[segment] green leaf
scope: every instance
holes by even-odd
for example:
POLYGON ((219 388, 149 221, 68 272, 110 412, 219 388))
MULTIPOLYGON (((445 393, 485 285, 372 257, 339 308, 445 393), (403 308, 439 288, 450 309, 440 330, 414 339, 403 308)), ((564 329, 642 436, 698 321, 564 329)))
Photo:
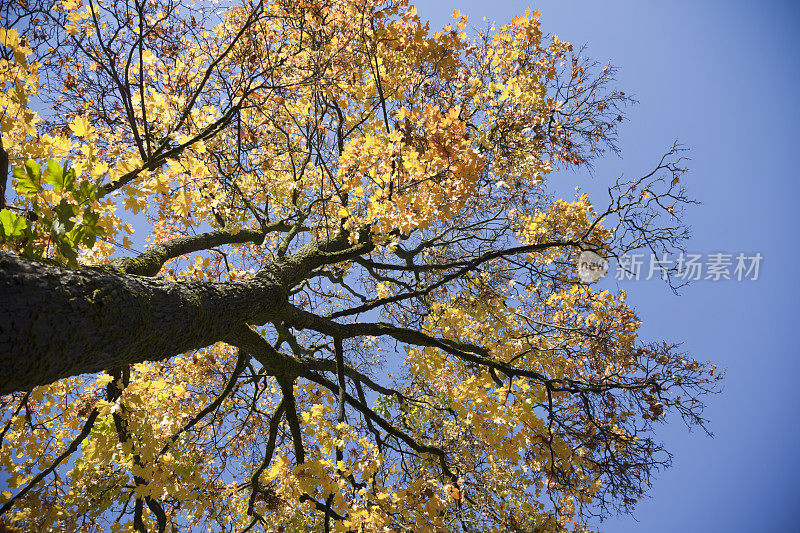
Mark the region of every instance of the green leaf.
POLYGON ((103 227, 98 224, 100 214, 87 209, 83 212, 81 222, 73 227, 68 228, 66 236, 72 242, 76 244, 80 243, 91 249, 95 244, 98 236, 106 235, 103 227))
POLYGON ((77 214, 77 206, 68 201, 66 198, 62 198, 58 205, 54 209, 55 214, 56 212, 58 218, 61 222, 66 223, 74 216, 77 214))
POLYGON ((7 209, 0 210, 0 223, 3 233, 6 238, 17 238, 22 237, 27 226, 27 222, 24 217, 19 216, 7 209))
POLYGON ((58 192, 64 190, 71 191, 74 189, 75 177, 74 171, 71 169, 62 168, 60 164, 51 159, 47 159, 47 165, 48 175, 44 178, 46 182, 52 184, 58 192))
POLYGON ((24 164, 28 174, 33 181, 37 184, 39 184, 41 180, 41 167, 36 161, 32 159, 27 159, 24 164))
POLYGON ((103 227, 98 224, 99 218, 99 214, 87 209, 83 214, 82 224, 90 228, 95 235, 101 236, 105 235, 105 231, 103 227))
POLYGON ((77 253, 72 244, 67 238, 63 237, 58 237, 56 240, 57 247, 59 252, 67 259, 67 266, 72 267, 77 266, 77 253))
POLYGON ((34 182, 29 175, 25 168, 21 167, 15 167, 13 170, 13 175, 18 180, 15 188, 18 193, 27 197, 35 196, 41 189, 37 182, 34 182))
POLYGON ((92 248, 96 242, 96 238, 97 238, 96 234, 90 233, 87 232, 83 237, 81 242, 88 248, 92 248))
POLYGON ((73 196, 78 203, 81 204, 91 198, 92 189, 94 185, 87 181, 81 181, 78 186, 73 193, 73 196))
POLYGON ((42 259, 47 248, 46 246, 42 246, 34 241, 28 241, 25 245, 22 252, 23 256, 31 259, 38 260, 42 259))
POLYGON ((74 243, 81 243, 91 249, 95 244, 97 235, 96 234, 91 227, 86 226, 82 224, 77 224, 66 236, 74 243))
POLYGON ((92 212, 89 208, 83 214, 83 221, 82 219, 83 224, 94 227, 96 226, 99 220, 99 213, 92 212))
MULTIPOLYGON (((87 201, 92 201, 100 199, 106 192, 104 188, 96 184, 94 184, 89 181, 82 181, 73 194, 74 197, 79 204, 83 203, 87 201)), ((70 172, 74 174, 74 170, 70 169, 70 172)))

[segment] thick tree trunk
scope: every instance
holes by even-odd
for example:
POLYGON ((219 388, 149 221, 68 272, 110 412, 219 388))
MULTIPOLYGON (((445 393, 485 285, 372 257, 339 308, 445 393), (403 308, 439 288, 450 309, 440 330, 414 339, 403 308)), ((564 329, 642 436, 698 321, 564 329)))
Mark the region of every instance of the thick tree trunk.
POLYGON ((260 325, 283 317, 290 290, 321 266, 348 260, 374 249, 366 230, 357 243, 350 243, 347 232, 310 242, 288 257, 280 257, 260 270, 253 279, 237 282, 206 282, 172 281, 132 274, 155 274, 166 259, 224 242, 246 242, 254 236, 231 237, 222 232, 172 240, 156 246, 136 259, 119 260, 102 268, 67 269, 0 252, 0 394, 27 389, 66 377, 109 369, 142 361, 161 360, 223 340, 235 339, 245 324, 260 325))
POLYGON ((206 346, 224 338, 235 327, 255 319, 262 323, 286 302, 286 288, 280 277, 265 275, 246 282, 217 283, 183 282, 85 269, 71 270, 28 260, 4 252, 0 257, 0 394, 27 389, 66 377, 148 360, 161 360, 186 351, 206 346))

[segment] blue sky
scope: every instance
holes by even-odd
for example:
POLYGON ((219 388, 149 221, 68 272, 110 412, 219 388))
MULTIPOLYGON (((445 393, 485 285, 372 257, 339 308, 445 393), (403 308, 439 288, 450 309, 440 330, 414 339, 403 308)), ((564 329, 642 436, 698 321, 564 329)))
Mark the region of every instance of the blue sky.
MULTIPOLYGON (((588 56, 620 67, 619 88, 634 95, 640 103, 630 108, 620 136, 622 157, 609 156, 597 165, 595 175, 569 174, 557 178, 592 183, 592 189, 624 173, 631 178, 652 167, 676 138, 691 148, 687 188, 702 203, 686 214, 694 236, 686 248, 697 253, 763 254, 758 281, 699 281, 675 295, 660 281, 604 282, 625 288, 644 323, 643 334, 648 339, 684 340, 684 347, 699 360, 712 360, 727 371, 723 394, 711 398, 707 412, 715 438, 674 423, 662 428, 658 436, 674 454, 674 467, 656 477, 650 499, 639 504, 634 518, 627 516, 606 520, 599 529, 614 533, 800 531, 800 433, 798 426, 800 355, 796 303, 800 281, 796 205, 799 189, 795 155, 799 150, 796 128, 800 121, 797 99, 800 90, 800 2, 687 1, 668 2, 572 0, 543 0, 529 5, 540 12, 543 29, 575 44, 589 43, 588 56)), ((482 28, 484 16, 501 23, 525 11, 526 3, 506 0, 417 2, 420 16, 438 27, 448 22, 454 8, 470 16, 471 22, 482 28)))

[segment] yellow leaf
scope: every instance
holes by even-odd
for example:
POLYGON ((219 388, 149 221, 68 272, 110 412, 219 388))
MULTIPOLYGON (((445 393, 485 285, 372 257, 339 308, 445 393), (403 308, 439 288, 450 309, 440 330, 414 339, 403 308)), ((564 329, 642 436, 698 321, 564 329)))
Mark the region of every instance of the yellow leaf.
POLYGON ((80 116, 75 118, 73 122, 68 126, 76 136, 81 137, 87 137, 90 131, 91 126, 90 125, 87 118, 82 116, 80 116))
POLYGON ((277 477, 283 469, 286 462, 281 456, 275 457, 275 459, 266 474, 266 481, 269 481, 277 477))

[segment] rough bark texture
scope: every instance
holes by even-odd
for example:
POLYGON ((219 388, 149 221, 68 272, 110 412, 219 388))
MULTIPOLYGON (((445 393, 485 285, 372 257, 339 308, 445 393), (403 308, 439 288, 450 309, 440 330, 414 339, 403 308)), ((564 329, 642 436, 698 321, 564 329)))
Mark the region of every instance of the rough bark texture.
POLYGON ((116 274, 89 269, 70 270, 27 260, 14 255, 2 254, 0 262, 0 394, 21 390, 69 376, 99 371, 124 364, 161 359, 214 343, 224 337, 233 328, 257 315, 272 314, 285 300, 285 293, 277 279, 264 277, 241 283, 174 282, 156 278, 116 274))
POLYGON ((167 259, 190 253, 209 249, 213 247, 228 244, 239 244, 263 241, 266 234, 272 231, 288 231, 292 228, 287 224, 280 221, 267 226, 264 230, 255 230, 245 229, 234 232, 230 230, 221 230, 199 235, 179 237, 152 246, 139 256, 134 258, 121 258, 114 261, 111 266, 125 273, 146 276, 155 276, 167 259))
POLYGON ((346 234, 311 242, 290 256, 278 259, 260 270, 253 279, 239 282, 201 282, 173 281, 130 274, 144 272, 153 275, 164 261, 210 239, 222 240, 217 231, 211 236, 197 236, 198 244, 177 238, 169 254, 158 248, 152 253, 145 252, 141 261, 117 261, 105 267, 69 269, 30 260, 9 253, 0 253, 0 395, 54 382, 59 379, 149 360, 161 360, 220 341, 236 338, 246 324, 263 324, 270 320, 281 319, 287 303, 289 291, 319 266, 347 260, 373 248, 369 242, 350 244, 346 234))

